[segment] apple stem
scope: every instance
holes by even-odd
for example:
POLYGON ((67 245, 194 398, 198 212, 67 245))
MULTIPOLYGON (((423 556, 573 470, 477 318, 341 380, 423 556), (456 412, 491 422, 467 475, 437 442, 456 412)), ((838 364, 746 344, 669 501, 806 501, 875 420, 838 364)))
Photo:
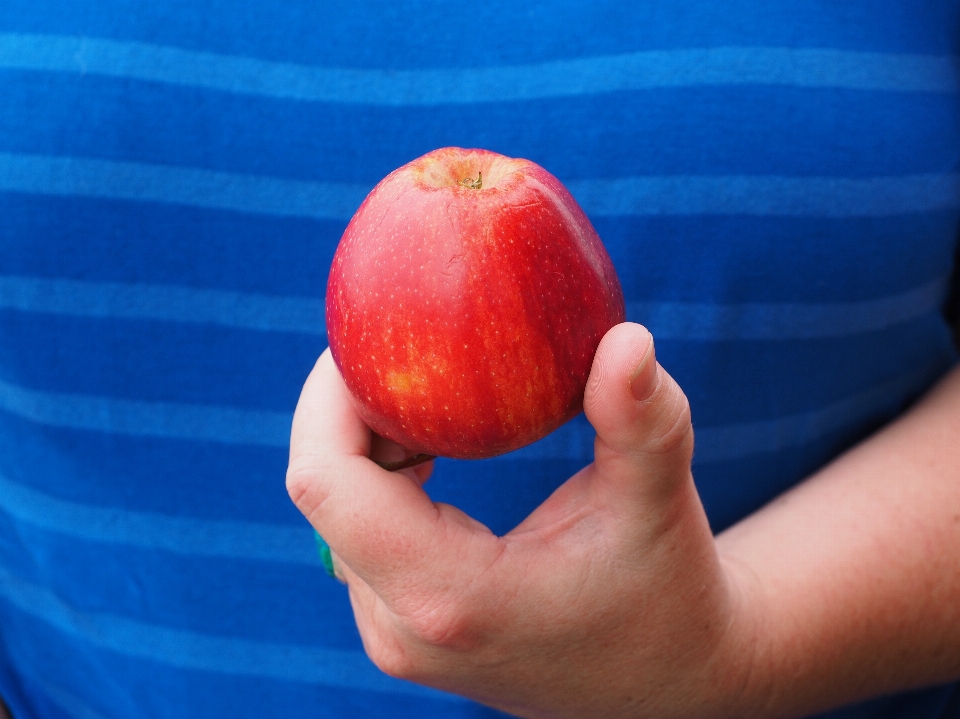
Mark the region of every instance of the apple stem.
POLYGON ((478 172, 478 176, 476 179, 470 178, 466 178, 458 182, 462 186, 471 189, 475 189, 477 190, 482 189, 482 172, 478 172))
POLYGON ((380 467, 388 471, 396 471, 418 465, 436 458, 428 454, 420 453, 399 461, 387 462, 374 460, 380 467))

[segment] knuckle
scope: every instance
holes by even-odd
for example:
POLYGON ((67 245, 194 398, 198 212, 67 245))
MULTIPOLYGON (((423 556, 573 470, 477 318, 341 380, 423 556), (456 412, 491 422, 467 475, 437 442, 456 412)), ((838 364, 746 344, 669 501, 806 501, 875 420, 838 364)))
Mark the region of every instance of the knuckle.
POLYGON ((387 637, 381 636, 375 641, 370 643, 366 648, 367 655, 377 668, 385 674, 394 678, 412 680, 419 676, 421 672, 421 664, 414 655, 412 651, 394 636, 387 637))
POLYGON ((446 599, 431 606, 427 605, 420 611, 408 617, 406 625, 419 643, 434 648, 455 651, 464 651, 476 647, 480 641, 481 629, 478 620, 478 614, 470 609, 466 602, 460 599, 446 599))
POLYGON ((476 636, 471 619, 457 609, 448 609, 444 611, 431 611, 419 615, 400 618, 395 616, 391 627, 378 629, 375 638, 367 644, 366 651, 372 662, 384 673, 392 677, 413 681, 424 681, 429 679, 438 659, 446 655, 461 653, 477 646, 476 636))
POLYGON ((333 478, 336 472, 335 468, 326 464, 318 464, 313 457, 309 462, 293 460, 288 467, 286 475, 286 487, 289 497, 301 512, 308 517, 320 510, 330 493, 329 488, 334 486, 333 478))

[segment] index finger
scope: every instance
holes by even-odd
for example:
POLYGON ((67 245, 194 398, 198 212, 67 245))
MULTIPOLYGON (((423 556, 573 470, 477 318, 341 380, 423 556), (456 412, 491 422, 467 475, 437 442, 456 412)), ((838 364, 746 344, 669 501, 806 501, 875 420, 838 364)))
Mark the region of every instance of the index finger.
POLYGON ((371 432, 355 411, 347 389, 328 350, 321 355, 302 390, 292 424, 287 489, 292 500, 343 562, 374 589, 382 588, 425 565, 425 560, 443 546, 441 514, 417 482, 403 473, 386 471, 368 459, 371 445, 371 432))

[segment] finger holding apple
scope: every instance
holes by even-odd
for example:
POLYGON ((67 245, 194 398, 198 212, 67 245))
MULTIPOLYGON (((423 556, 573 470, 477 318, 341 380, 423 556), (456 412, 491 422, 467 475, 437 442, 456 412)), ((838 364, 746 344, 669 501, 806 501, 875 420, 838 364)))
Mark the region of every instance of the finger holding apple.
POLYGON ((567 481, 515 530, 500 538, 452 506, 433 503, 410 471, 388 472, 366 458, 372 434, 360 417, 328 352, 321 357, 305 386, 294 421, 288 489, 296 503, 337 554, 366 650, 374 662, 388 674, 458 693, 518 715, 532 717, 725 716, 737 698, 748 660, 735 588, 723 570, 690 474, 692 437, 686 400, 680 389, 656 361, 650 335, 642 327, 627 323, 616 326, 603 338, 591 371, 585 401, 587 416, 597 430, 596 461, 567 481))

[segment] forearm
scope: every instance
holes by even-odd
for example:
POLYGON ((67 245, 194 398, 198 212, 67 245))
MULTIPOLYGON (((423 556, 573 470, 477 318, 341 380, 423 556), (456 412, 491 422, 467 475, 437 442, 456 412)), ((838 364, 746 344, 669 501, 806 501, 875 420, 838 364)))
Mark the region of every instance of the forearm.
POLYGON ((752 672, 743 694, 750 716, 796 716, 878 694, 960 678, 960 371, 955 370, 905 416, 845 454, 793 490, 716 538, 722 558, 741 591, 743 626, 752 638, 740 648, 753 654, 752 672))

